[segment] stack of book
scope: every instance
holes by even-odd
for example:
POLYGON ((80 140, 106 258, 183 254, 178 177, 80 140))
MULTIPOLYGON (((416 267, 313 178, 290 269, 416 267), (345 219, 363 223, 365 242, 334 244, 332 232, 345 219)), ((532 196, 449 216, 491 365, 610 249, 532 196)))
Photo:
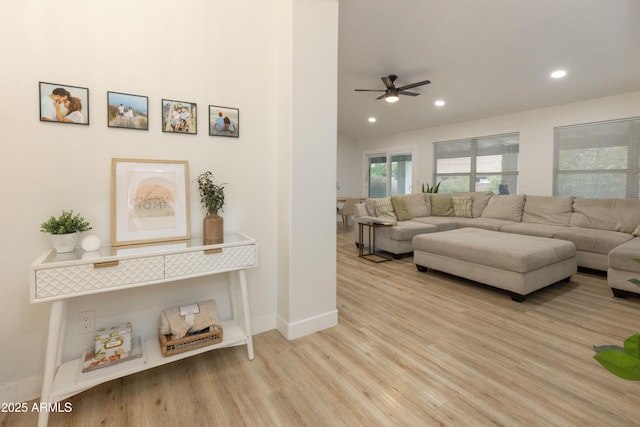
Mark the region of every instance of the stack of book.
POLYGON ((133 339, 131 350, 118 355, 114 355, 110 357, 102 357, 96 358, 95 349, 93 348, 84 351, 80 360, 80 368, 76 379, 76 383, 86 379, 94 378, 97 376, 108 375, 113 369, 122 370, 129 370, 145 364, 144 343, 142 337, 138 336, 133 339))

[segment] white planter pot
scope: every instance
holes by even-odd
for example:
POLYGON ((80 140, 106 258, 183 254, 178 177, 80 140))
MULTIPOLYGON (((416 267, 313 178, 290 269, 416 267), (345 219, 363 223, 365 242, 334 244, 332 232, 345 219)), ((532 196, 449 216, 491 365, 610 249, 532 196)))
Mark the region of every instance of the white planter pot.
POLYGON ((71 233, 67 234, 52 234, 52 242, 54 247, 58 253, 65 253, 73 251, 76 245, 77 239, 77 233, 71 233))

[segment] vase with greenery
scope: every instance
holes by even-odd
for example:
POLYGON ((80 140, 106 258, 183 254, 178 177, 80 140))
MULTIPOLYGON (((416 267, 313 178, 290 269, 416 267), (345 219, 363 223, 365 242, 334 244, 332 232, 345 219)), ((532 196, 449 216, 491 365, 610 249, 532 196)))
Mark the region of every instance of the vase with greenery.
POLYGON ((203 222, 203 241, 204 245, 221 243, 223 242, 224 226, 224 222, 222 217, 218 215, 218 212, 222 212, 225 201, 224 188, 225 184, 215 184, 213 181, 213 175, 209 170, 199 175, 196 179, 200 193, 202 206, 207 212, 203 222))
POLYGON ((79 232, 91 230, 92 226, 79 214, 74 215, 73 210, 67 211, 63 210, 62 214, 57 218, 53 216, 41 224, 41 231, 52 235, 53 241, 53 245, 57 252, 62 253, 73 251, 77 241, 77 236, 79 232))

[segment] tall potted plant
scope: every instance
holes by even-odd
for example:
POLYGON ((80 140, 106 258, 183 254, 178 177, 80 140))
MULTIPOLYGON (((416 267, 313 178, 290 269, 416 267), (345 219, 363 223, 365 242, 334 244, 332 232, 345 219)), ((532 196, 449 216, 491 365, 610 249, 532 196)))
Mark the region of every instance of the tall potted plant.
POLYGON ((203 222, 203 241, 204 245, 221 243, 223 242, 224 226, 224 222, 222 217, 218 215, 218 211, 223 211, 223 206, 225 201, 224 190, 224 184, 217 185, 212 181, 213 174, 209 171, 199 175, 196 180, 200 193, 202 206, 207 212, 203 222))
POLYGON ((61 215, 57 218, 52 216, 46 221, 41 224, 41 232, 52 234, 52 241, 54 247, 58 253, 64 253, 73 251, 77 241, 77 236, 79 232, 87 231, 92 229, 91 225, 79 214, 73 215, 73 210, 69 211, 63 211, 61 215))

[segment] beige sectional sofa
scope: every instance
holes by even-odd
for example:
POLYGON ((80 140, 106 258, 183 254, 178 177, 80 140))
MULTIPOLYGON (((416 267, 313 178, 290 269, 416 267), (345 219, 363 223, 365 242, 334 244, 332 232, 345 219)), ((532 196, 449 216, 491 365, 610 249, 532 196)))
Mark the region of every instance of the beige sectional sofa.
MULTIPOLYGON (((376 248, 389 252, 396 257, 412 252, 412 240, 415 235, 469 227, 519 234, 559 239, 574 242, 576 249, 577 266, 608 272, 608 282, 616 296, 626 296, 626 292, 640 293, 640 287, 629 282, 631 278, 640 278, 640 264, 631 258, 640 258, 640 199, 590 199, 567 196, 497 195, 490 192, 459 192, 450 194, 438 194, 420 193, 380 199, 370 199, 356 206, 355 223, 366 221, 381 222, 391 222, 394 226, 377 229, 376 248)), ((360 240, 358 227, 354 227, 354 238, 357 245, 360 240)), ((363 244, 368 245, 367 234, 363 238, 363 244)))

